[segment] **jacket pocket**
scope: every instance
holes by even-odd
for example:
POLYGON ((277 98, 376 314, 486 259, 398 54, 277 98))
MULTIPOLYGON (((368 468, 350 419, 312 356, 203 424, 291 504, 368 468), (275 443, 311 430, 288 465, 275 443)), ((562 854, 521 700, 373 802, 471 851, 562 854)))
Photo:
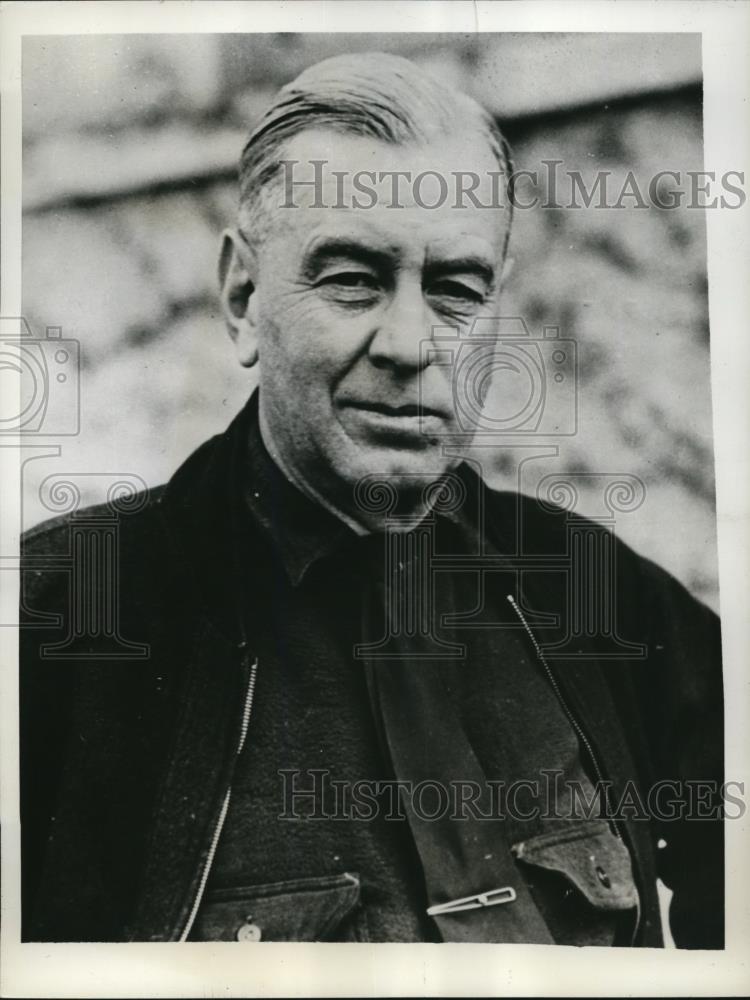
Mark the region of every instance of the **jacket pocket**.
POLYGON ((197 917, 191 940, 204 941, 324 941, 330 939, 342 923, 358 905, 360 897, 360 878, 355 872, 316 877, 252 886, 245 886, 214 890, 206 894, 197 917))
POLYGON ((581 820, 568 823, 562 827, 514 844, 511 849, 514 857, 525 865, 530 888, 557 942, 569 944, 629 944, 637 930, 639 898, 632 870, 630 854, 624 842, 613 834, 605 820, 581 820))

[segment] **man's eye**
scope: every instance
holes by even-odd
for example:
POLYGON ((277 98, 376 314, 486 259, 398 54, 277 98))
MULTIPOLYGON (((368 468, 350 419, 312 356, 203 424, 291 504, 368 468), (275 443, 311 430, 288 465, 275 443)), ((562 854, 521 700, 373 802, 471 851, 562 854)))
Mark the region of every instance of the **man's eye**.
POLYGON ((433 285, 429 290, 429 294, 433 297, 441 299, 449 304, 462 305, 482 305, 486 299, 486 292, 454 280, 443 280, 433 285))
POLYGON ((380 283, 376 276, 368 272, 362 271, 343 271, 324 275, 318 280, 317 285, 320 295, 331 302, 354 307, 369 307, 377 302, 380 289, 380 283))
POLYGON ((339 286, 343 288, 354 289, 374 289, 378 287, 377 279, 372 275, 366 272, 347 271, 327 275, 320 279, 319 284, 326 286, 339 286))

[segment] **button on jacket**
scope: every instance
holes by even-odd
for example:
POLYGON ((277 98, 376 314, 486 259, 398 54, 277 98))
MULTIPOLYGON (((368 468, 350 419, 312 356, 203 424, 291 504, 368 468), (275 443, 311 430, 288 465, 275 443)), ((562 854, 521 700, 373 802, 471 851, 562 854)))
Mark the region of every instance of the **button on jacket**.
MULTIPOLYGON (((47 522, 26 534, 23 544, 21 678, 22 938, 43 941, 177 941, 188 937, 200 910, 230 803, 239 750, 253 741, 252 697, 259 670, 260 609, 271 582, 263 569, 261 533, 245 507, 242 473, 255 407, 252 400, 227 430, 197 450, 168 483, 113 514, 104 507, 47 522), (104 585, 116 606, 115 633, 77 634, 72 625, 76 533, 99 516, 116 516, 116 566, 104 585)), ((617 542, 614 618, 619 638, 644 648, 643 656, 598 659, 597 636, 581 637, 571 655, 545 660, 545 671, 615 803, 634 790, 644 803, 657 782, 723 781, 722 692, 718 619, 669 575, 617 542)), ((674 891, 669 922, 678 947, 723 947, 723 836, 721 820, 693 820, 677 811, 675 820, 622 815, 619 824, 632 874, 638 909, 634 945, 662 945, 656 877, 674 891)), ((530 658, 564 638, 566 577, 558 568, 569 544, 566 514, 514 493, 492 491, 464 465, 460 471, 468 490, 481 497, 485 531, 495 550, 509 557, 505 583, 524 619, 530 658), (519 553, 538 557, 534 565, 515 559, 519 553)), ((202 910, 203 919, 216 919, 232 940, 325 939, 361 904, 360 873, 311 873, 310 878, 264 886, 254 900, 223 898, 221 915, 202 910), (299 914, 297 929, 284 924, 290 910, 299 914)), ((605 908, 620 885, 622 858, 607 851, 606 822, 581 838, 572 824, 567 845, 530 838, 513 845, 517 864, 559 872, 561 862, 572 891, 605 908), (592 838, 603 836, 601 856, 590 862, 592 838)))

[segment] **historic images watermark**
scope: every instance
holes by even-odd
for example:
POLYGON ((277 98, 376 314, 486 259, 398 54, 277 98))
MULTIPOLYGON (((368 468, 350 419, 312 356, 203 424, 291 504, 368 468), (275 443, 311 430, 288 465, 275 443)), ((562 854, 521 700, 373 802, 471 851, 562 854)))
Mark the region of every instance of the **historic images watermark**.
POLYGON ((562 336, 559 325, 545 325, 540 332, 533 331, 522 317, 476 317, 469 330, 451 326, 433 328, 431 337, 422 340, 419 391, 420 411, 424 400, 422 373, 430 366, 444 367, 451 381, 457 429, 466 439, 499 437, 498 446, 506 436, 565 437, 575 435, 578 428, 578 358, 576 341, 562 336))
MULTIPOLYGON (((114 472, 67 472, 47 474, 38 487, 38 501, 50 516, 69 515, 65 524, 66 544, 57 554, 26 554, 21 580, 20 617, 23 624, 48 631, 56 637, 40 645, 40 655, 45 659, 127 660, 148 658, 149 646, 128 640, 121 635, 119 596, 120 568, 120 517, 143 508, 149 496, 145 481, 137 474, 114 472), (33 608, 28 604, 25 583, 31 576, 47 571, 58 573, 67 581, 67 605, 56 614, 33 608), (106 495, 106 502, 95 507, 86 506, 85 497, 94 491, 106 495)), ((60 459, 63 446, 54 441, 77 436, 81 430, 81 353, 79 340, 64 336, 60 326, 47 326, 43 335, 36 334, 25 317, 1 317, 0 322, 0 373, 15 383, 6 382, 0 421, 0 446, 20 449, 21 493, 27 464, 35 459, 60 459)), ((17 557, 0 554, 0 569, 17 569, 19 564, 17 557)))
POLYGON ((282 159, 283 196, 277 206, 283 209, 302 207, 316 209, 373 209, 377 204, 392 209, 404 209, 408 202, 428 210, 450 207, 458 210, 470 208, 529 210, 537 208, 574 210, 593 207, 599 209, 738 209, 746 203, 745 171, 733 170, 724 172, 671 169, 663 169, 646 177, 638 176, 632 169, 623 174, 602 168, 585 174, 581 170, 565 169, 563 160, 541 160, 541 170, 485 171, 458 170, 445 173, 434 170, 361 170, 355 171, 332 169, 327 159, 294 160, 282 159))
POLYGON ((746 813, 745 782, 671 779, 659 781, 645 788, 629 780, 617 791, 609 780, 585 784, 578 780, 564 779, 562 769, 542 769, 537 777, 509 782, 501 780, 464 781, 365 779, 354 781, 335 778, 327 768, 279 769, 282 809, 277 818, 287 820, 393 821, 405 819, 408 811, 423 821, 454 820, 562 820, 601 819, 613 822, 632 820, 667 822, 689 820, 741 819, 746 813))
POLYGON ((0 317, 0 372, 5 376, 16 376, 19 396, 16 404, 13 393, 3 393, 3 405, 0 411, 0 435, 76 436, 80 429, 80 343, 75 339, 62 336, 62 328, 47 326, 43 336, 36 336, 24 317, 0 317))

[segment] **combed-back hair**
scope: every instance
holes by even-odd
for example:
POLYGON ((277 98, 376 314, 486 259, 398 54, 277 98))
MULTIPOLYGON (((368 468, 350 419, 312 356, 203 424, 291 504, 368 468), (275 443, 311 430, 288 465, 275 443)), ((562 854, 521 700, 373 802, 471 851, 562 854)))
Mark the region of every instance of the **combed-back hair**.
POLYGON ((308 67, 293 81, 283 87, 250 136, 241 155, 239 170, 241 223, 255 216, 264 190, 277 175, 285 144, 304 129, 325 128, 342 133, 371 137, 393 145, 429 142, 472 129, 485 139, 501 170, 510 178, 512 164, 508 145, 497 123, 490 113, 471 97, 446 85, 405 58, 380 52, 369 52, 335 56, 308 67))

